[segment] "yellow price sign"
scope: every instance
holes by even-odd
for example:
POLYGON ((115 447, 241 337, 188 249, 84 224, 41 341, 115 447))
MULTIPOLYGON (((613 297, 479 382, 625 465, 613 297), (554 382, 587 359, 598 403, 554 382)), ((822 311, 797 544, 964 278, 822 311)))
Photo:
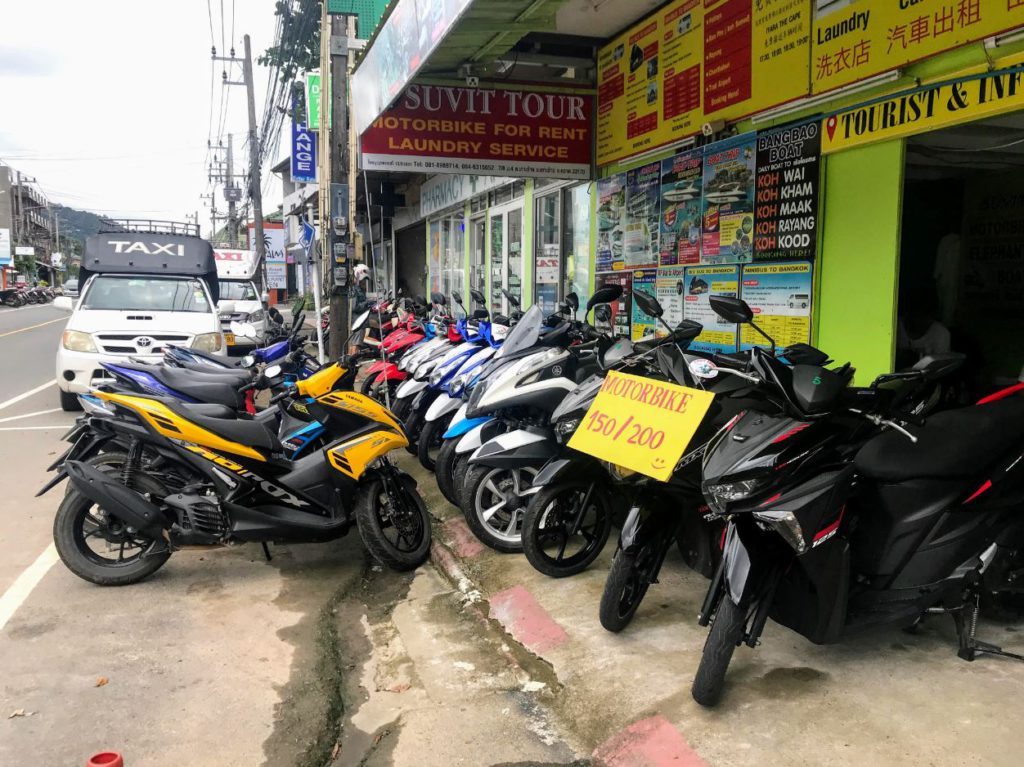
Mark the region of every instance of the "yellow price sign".
POLYGON ((709 392, 613 371, 608 374, 597 396, 568 444, 571 448, 663 481, 669 478, 711 405, 715 395, 709 392))

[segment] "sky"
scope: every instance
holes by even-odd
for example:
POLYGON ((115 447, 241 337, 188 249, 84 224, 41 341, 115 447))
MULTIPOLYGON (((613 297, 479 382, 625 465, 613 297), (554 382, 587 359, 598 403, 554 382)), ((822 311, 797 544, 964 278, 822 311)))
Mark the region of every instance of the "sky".
MULTIPOLYGON (((215 114, 211 130, 211 74, 213 112, 221 111, 221 62, 211 68, 211 23, 218 54, 233 44, 239 57, 243 54, 242 35, 250 34, 254 60, 273 42, 276 20, 273 0, 51 0, 43 7, 30 3, 5 2, 0 37, 0 161, 38 180, 38 185, 50 200, 109 216, 181 219, 197 211, 205 235, 210 227, 210 209, 200 197, 209 190, 206 163, 208 134, 217 140, 221 116, 215 114)), ((234 134, 237 173, 246 156, 238 149, 248 136, 245 87, 228 85, 223 132, 234 134)), ((257 122, 262 114, 269 70, 254 63, 257 122)), ((281 200, 280 182, 269 188, 263 211, 272 211, 281 200)), ((229 65, 229 79, 242 81, 241 67, 229 65)), ((223 214, 227 204, 220 197, 218 207, 223 214)))

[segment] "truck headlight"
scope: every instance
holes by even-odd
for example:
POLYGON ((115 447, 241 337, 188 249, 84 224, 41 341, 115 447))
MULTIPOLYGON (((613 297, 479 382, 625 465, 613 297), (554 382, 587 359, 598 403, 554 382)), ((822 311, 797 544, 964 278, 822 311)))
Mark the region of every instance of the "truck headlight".
POLYGON ((197 335, 193 340, 191 346, 200 351, 210 353, 219 351, 222 347, 223 343, 223 338, 221 333, 206 333, 197 335))
POLYGON ((265 318, 265 314, 264 310, 260 309, 249 314, 247 320, 248 322, 255 323, 263 321, 265 318))
POLYGON ((84 332, 72 330, 64 330, 62 338, 62 346, 67 350, 76 352, 93 353, 97 352, 96 346, 90 334, 84 332))
POLYGON ((789 511, 776 510, 778 511, 763 511, 753 512, 753 517, 767 527, 775 531, 801 555, 807 548, 801 526, 793 513, 789 511))

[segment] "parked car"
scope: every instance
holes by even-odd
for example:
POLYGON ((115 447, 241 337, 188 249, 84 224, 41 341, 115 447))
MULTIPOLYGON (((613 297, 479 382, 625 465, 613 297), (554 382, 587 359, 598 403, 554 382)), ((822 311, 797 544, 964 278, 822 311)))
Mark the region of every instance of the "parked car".
POLYGON ((64 283, 63 288, 63 294, 73 298, 77 298, 79 294, 79 280, 76 278, 71 278, 64 283))

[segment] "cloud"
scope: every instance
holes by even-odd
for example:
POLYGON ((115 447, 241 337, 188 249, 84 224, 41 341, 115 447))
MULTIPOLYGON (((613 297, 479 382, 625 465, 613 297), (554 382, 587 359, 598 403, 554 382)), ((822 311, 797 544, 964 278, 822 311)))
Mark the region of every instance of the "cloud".
POLYGON ((43 51, 11 47, 0 45, 0 77, 41 77, 51 75, 57 71, 56 60, 43 51))

